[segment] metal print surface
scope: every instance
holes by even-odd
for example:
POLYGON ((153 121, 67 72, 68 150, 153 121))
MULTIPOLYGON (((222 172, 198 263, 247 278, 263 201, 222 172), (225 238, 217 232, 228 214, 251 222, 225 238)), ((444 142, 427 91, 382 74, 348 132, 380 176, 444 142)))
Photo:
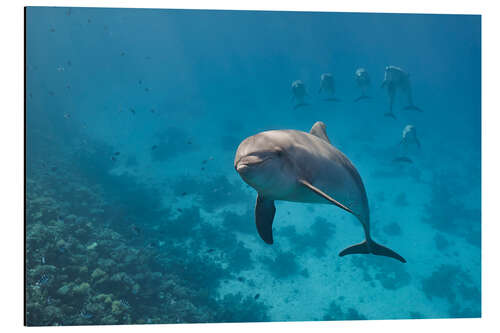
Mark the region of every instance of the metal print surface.
POLYGON ((470 15, 387 14, 27 7, 26 12, 26 171, 25 226, 26 236, 25 323, 31 326, 388 319, 481 317, 481 16, 470 15))

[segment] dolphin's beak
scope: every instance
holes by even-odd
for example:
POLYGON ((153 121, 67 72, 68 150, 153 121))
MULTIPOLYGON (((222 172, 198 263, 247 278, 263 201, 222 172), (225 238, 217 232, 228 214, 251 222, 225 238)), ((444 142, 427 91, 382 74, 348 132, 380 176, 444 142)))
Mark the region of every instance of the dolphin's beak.
POLYGON ((267 157, 262 159, 256 156, 255 156, 249 155, 251 156, 245 156, 239 159, 235 164, 235 168, 238 173, 242 174, 248 172, 251 168, 252 167, 259 165, 266 161, 270 159, 270 157, 267 157))
POLYGON ((241 174, 242 173, 243 173, 249 169, 249 168, 248 164, 240 163, 238 163, 235 168, 237 172, 241 174))

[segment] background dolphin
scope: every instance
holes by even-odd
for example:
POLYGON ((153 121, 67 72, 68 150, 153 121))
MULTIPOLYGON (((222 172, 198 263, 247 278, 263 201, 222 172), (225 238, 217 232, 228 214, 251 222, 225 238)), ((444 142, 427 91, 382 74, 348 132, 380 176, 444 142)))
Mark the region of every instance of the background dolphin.
POLYGON ((347 248, 340 252, 340 256, 357 253, 370 253, 394 258, 402 262, 407 262, 404 258, 392 250, 373 241, 370 235, 370 217, 367 196, 361 177, 354 166, 346 156, 331 144, 326 133, 324 123, 316 122, 309 133, 295 130, 276 130, 261 132, 242 141, 237 150, 234 162, 235 168, 245 182, 254 188, 258 193, 255 210, 255 216, 258 233, 267 244, 273 244, 272 225, 276 209, 274 203, 275 199, 295 202, 333 204, 355 215, 364 227, 365 241, 347 248))
POLYGON ((412 93, 411 86, 409 78, 409 74, 400 68, 395 66, 387 66, 385 70, 385 75, 382 87, 387 89, 390 101, 390 108, 389 112, 383 115, 396 118, 393 112, 393 106, 397 88, 406 96, 408 101, 408 105, 403 108, 406 110, 410 110, 423 111, 413 104, 412 93))
POLYGON ((404 145, 415 144, 419 148, 421 147, 420 142, 417 136, 416 132, 416 128, 412 125, 406 125, 403 130, 402 133, 402 138, 400 142, 400 144, 406 144, 404 145))
POLYGON ((354 102, 357 102, 364 99, 368 99, 370 98, 366 93, 367 88, 370 86, 371 81, 367 71, 363 68, 358 68, 355 72, 355 81, 357 85, 361 90, 361 95, 354 100, 354 102))
POLYGON ((297 80, 293 82, 292 83, 292 88, 291 86, 292 92, 292 100, 296 101, 297 104, 294 107, 294 109, 297 109, 298 107, 310 105, 304 101, 306 95, 307 96, 308 95, 306 89, 305 90, 305 85, 302 80, 297 80))
POLYGON ((335 84, 333 75, 330 73, 323 73, 320 78, 320 87, 318 93, 324 92, 331 96, 329 97, 328 97, 324 100, 329 101, 341 101, 335 97, 334 98, 335 92, 335 84))

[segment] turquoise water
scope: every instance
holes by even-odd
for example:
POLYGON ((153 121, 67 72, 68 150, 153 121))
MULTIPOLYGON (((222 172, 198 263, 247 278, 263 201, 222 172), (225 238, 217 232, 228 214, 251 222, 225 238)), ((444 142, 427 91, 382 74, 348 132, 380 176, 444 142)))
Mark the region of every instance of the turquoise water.
POLYGON ((481 317, 481 17, 469 15, 426 15, 114 9, 28 7, 26 13, 26 319, 27 325, 62 325, 379 319, 481 317), (354 163, 364 183, 370 205, 372 238, 403 255, 408 263, 371 255, 337 256, 341 250, 364 239, 363 229, 355 217, 332 205, 276 202, 273 246, 264 243, 256 231, 254 219, 255 191, 240 178, 233 165, 236 149, 244 138, 269 129, 294 129, 308 132, 317 120, 325 122, 330 141, 354 163), (385 67, 394 64, 409 73, 414 104, 423 111, 405 110, 406 99, 398 90, 394 104, 395 119, 383 115, 389 111, 389 95, 382 85, 385 67), (337 101, 327 101, 325 92, 318 93, 321 73, 333 74, 337 101), (372 98, 354 101, 361 93, 353 73, 362 66, 372 79, 366 94, 372 98), (292 81, 302 80, 307 93, 300 108, 292 97, 292 81), (401 143, 403 128, 414 124, 420 145, 401 143))

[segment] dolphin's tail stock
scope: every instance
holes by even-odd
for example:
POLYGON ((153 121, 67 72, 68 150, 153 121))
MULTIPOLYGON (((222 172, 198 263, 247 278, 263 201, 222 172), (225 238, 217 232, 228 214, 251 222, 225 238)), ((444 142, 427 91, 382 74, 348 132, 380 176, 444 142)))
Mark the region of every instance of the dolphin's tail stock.
POLYGON ((423 112, 423 110, 422 110, 418 107, 414 105, 407 105, 409 106, 405 106, 404 109, 405 110, 414 110, 419 112, 423 112))
POLYGON ((406 264, 406 260, 396 252, 388 248, 377 243, 370 238, 369 238, 361 243, 356 244, 345 249, 339 253, 339 256, 344 256, 350 254, 368 254, 370 253, 376 255, 390 257, 400 261, 406 264))
POLYGON ((309 106, 310 104, 303 102, 299 103, 294 106, 294 109, 296 109, 300 107, 309 106))
POLYGON ((363 94, 363 95, 360 96, 355 99, 354 102, 356 102, 366 99, 371 99, 371 97, 363 94))

